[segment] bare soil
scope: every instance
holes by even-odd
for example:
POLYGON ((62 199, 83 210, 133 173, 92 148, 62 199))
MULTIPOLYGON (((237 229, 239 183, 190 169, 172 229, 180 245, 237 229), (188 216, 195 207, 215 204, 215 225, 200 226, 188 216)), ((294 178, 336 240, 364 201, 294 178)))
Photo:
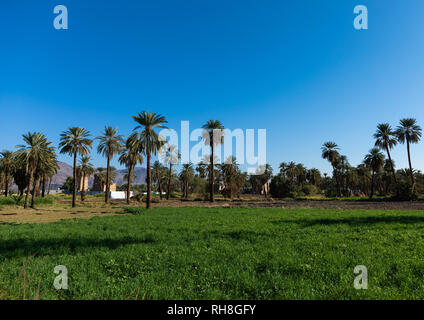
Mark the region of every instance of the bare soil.
MULTIPOLYGON (((355 210, 420 210, 424 212, 424 201, 412 202, 358 201, 326 200, 314 200, 290 201, 261 199, 249 200, 231 200, 218 199, 214 202, 189 200, 183 201, 179 199, 162 200, 154 199, 152 205, 160 207, 164 206, 181 207, 187 206, 192 207, 208 207, 247 208, 251 207, 260 208, 279 208, 294 209, 305 208, 328 209, 355 210)), ((26 209, 16 206, 7 206, 0 208, 0 224, 5 223, 46 223, 58 221, 65 219, 87 219, 95 217, 118 215, 122 215, 123 209, 126 205, 126 201, 114 201, 109 205, 105 205, 101 199, 91 199, 83 204, 78 204, 77 208, 71 208, 71 200, 61 200, 54 205, 41 206, 35 209, 26 209)), ((132 203, 131 206, 144 206, 146 203, 132 203)))

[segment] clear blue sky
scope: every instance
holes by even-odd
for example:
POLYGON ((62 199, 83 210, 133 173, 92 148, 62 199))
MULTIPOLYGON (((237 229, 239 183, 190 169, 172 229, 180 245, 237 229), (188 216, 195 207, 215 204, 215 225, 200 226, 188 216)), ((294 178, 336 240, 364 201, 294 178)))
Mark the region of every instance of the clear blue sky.
MULTIPOLYGON (((99 135, 105 125, 117 126, 121 134, 128 135, 136 125, 130 116, 144 109, 162 113, 169 121, 169 126, 178 129, 181 120, 189 120, 192 128, 199 127, 209 119, 220 119, 227 128, 267 128, 267 159, 276 171, 281 161, 294 161, 329 172, 331 167, 321 158, 320 145, 327 140, 335 140, 352 165, 360 163, 373 144, 372 135, 378 122, 389 122, 395 126, 401 117, 415 117, 424 127, 424 1, 420 0, 342 0, 292 0, 288 1, 212 0, 133 1, 77 0, 22 0, 0 2, 0 122, 1 128, 0 149, 11 149, 21 142, 21 134, 30 131, 42 131, 57 145, 61 131, 71 126, 81 126, 90 130, 94 136, 99 135), (369 12, 369 30, 359 32, 353 28, 353 7, 359 4, 367 5, 369 12), (66 5, 69 11, 69 30, 53 29, 53 7, 59 4, 66 5)), ((423 170, 424 142, 412 147, 413 166, 423 170)), ((406 148, 399 146, 392 153, 398 167, 407 167, 406 148)), ((105 160, 93 152, 95 166, 105 166, 105 160)), ((71 163, 70 157, 62 155, 58 159, 71 163)))

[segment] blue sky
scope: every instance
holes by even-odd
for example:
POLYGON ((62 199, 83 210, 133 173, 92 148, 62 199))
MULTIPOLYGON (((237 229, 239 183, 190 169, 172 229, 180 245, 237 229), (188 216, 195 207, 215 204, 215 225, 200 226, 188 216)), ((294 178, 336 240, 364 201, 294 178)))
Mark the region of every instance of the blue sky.
MULTIPOLYGON (((182 120, 190 120, 190 128, 197 128, 210 119, 219 119, 230 129, 267 129, 267 160, 276 170, 281 161, 295 161, 330 173, 330 167, 321 157, 320 146, 326 140, 336 141, 353 166, 359 164, 373 144, 372 135, 378 122, 388 122, 395 126, 401 117, 415 117, 424 127, 424 41, 422 35, 424 28, 424 2, 420 0, 367 0, 296 0, 260 1, 240 0, 142 1, 25 0, 0 2, 0 123, 3 133, 0 137, 0 149, 11 149, 21 142, 21 134, 30 131, 42 131, 57 145, 61 131, 71 126, 83 126, 98 136, 105 125, 117 126, 122 135, 128 135, 135 126, 131 116, 144 109, 164 114, 172 128, 178 129, 182 120), (353 29, 353 8, 359 4, 367 5, 369 12, 369 30, 360 31, 353 29), (67 5, 69 13, 69 30, 53 29, 53 7, 59 4, 67 5)), ((412 147, 414 167, 424 171, 424 142, 412 147)), ((398 167, 407 167, 406 148, 398 145, 392 153, 398 167)), ((93 151, 95 166, 105 166, 105 161, 93 151)), ((69 157, 60 154, 59 159, 71 163, 69 157)))

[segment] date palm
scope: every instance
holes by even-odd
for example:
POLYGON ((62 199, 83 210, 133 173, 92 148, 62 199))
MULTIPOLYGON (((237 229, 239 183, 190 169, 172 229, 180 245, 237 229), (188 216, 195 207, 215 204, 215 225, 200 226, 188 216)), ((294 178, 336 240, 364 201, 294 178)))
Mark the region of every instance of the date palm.
POLYGON ((169 172, 167 184, 167 200, 169 200, 170 195, 170 191, 172 176, 172 166, 176 164, 178 164, 178 160, 181 156, 178 152, 178 150, 176 146, 171 144, 167 144, 162 149, 163 155, 163 159, 164 163, 169 164, 169 172))
POLYGON ((193 167, 191 163, 187 163, 189 164, 183 164, 183 167, 179 175, 179 180, 181 181, 183 194, 182 198, 188 199, 189 190, 190 182, 191 184, 194 178, 194 171, 193 167))
POLYGON ((374 194, 375 182, 375 177, 376 173, 380 171, 383 167, 385 162, 384 155, 380 152, 379 148, 374 148, 369 151, 369 152, 365 157, 364 162, 366 166, 370 169, 372 173, 371 178, 371 189, 370 198, 371 200, 374 194))
POLYGON ((162 199, 162 188, 164 172, 164 168, 166 171, 166 168, 161 165, 159 161, 155 161, 152 167, 152 181, 156 183, 158 186, 158 190, 160 195, 160 199, 162 199))
POLYGON ((410 176, 411 180, 411 184, 414 185, 414 178, 412 166, 411 162, 410 149, 410 144, 418 143, 422 135, 422 131, 421 127, 417 124, 416 119, 412 118, 406 118, 400 120, 400 124, 395 132, 398 142, 404 144, 406 141, 408 158, 410 176))
POLYGON ((124 147, 123 143, 124 143, 123 137, 117 133, 117 128, 112 127, 110 126, 106 126, 102 135, 95 138, 100 141, 97 148, 97 152, 107 158, 106 177, 105 204, 108 204, 110 196, 110 186, 111 182, 110 175, 111 175, 110 168, 110 162, 114 156, 122 151, 124 147))
MULTIPOLYGON (((31 188, 34 183, 34 175, 36 170, 39 163, 46 160, 46 156, 49 154, 51 146, 44 135, 40 133, 37 132, 33 133, 24 134, 23 137, 25 144, 16 146, 18 149, 16 153, 18 159, 22 161, 25 165, 25 170, 28 177, 27 193, 25 197, 24 208, 28 208, 29 200, 29 196, 31 192, 31 188)), ((33 195, 34 198, 34 192, 33 195)))
POLYGON ((328 141, 329 142, 325 142, 321 148, 322 152, 322 158, 328 160, 332 166, 334 178, 336 181, 338 196, 342 195, 341 194, 340 191, 340 187, 337 170, 337 163, 340 156, 339 152, 336 150, 340 150, 339 149, 338 145, 334 142, 328 141))
POLYGON ((214 200, 214 160, 214 156, 215 146, 223 143, 224 138, 223 133, 224 126, 222 124, 219 120, 208 120, 203 126, 204 132, 203 137, 205 144, 210 146, 211 150, 210 161, 210 169, 209 167, 210 172, 209 176, 210 190, 210 201, 213 202, 214 200))
POLYGON ((137 134, 137 139, 139 142, 139 150, 144 152, 146 156, 147 162, 147 189, 146 209, 150 209, 151 205, 152 180, 151 173, 151 156, 156 155, 159 149, 164 145, 164 141, 160 139, 158 134, 155 131, 155 129, 160 128, 166 129, 168 128, 162 124, 167 123, 166 118, 156 113, 152 113, 145 111, 143 111, 135 116, 131 116, 139 125, 133 129, 137 134))
POLYGON ((60 144, 59 142, 60 153, 69 155, 73 157, 73 184, 72 203, 72 207, 76 207, 76 177, 77 157, 78 155, 82 156, 89 155, 92 144, 92 140, 88 137, 90 137, 90 133, 86 129, 78 127, 70 127, 69 129, 63 132, 60 137, 60 144))
POLYGON ((90 176, 94 174, 95 170, 94 167, 90 161, 91 161, 91 157, 87 156, 82 156, 79 161, 79 163, 78 170, 81 176, 82 180, 81 193, 81 201, 83 202, 85 199, 85 180, 89 178, 90 176))
POLYGON ((137 133, 132 133, 127 139, 125 144, 125 148, 122 152, 119 158, 120 165, 125 165, 128 171, 126 175, 127 183, 127 189, 126 198, 127 204, 130 204, 130 199, 131 185, 133 176, 133 172, 137 163, 142 164, 143 158, 139 150, 139 142, 137 139, 137 133))
POLYGON ((391 126, 387 123, 380 123, 382 124, 378 124, 376 133, 374 135, 375 140, 376 138, 375 146, 385 150, 387 154, 389 162, 391 166, 392 176, 393 174, 394 181, 396 184, 396 176, 391 156, 390 151, 396 145, 398 141, 396 140, 395 133, 392 129, 391 126))
POLYGON ((11 171, 13 170, 15 161, 14 160, 14 154, 12 151, 4 150, 0 153, 1 158, 0 159, 0 165, 2 169, 4 172, 4 180, 5 192, 4 194, 7 198, 9 191, 9 186, 10 182, 9 179, 11 176, 13 172, 11 171))

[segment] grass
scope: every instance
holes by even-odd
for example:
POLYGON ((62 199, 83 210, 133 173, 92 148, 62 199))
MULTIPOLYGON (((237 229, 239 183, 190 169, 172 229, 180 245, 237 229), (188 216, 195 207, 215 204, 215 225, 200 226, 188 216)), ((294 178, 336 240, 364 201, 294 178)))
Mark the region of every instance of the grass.
POLYGON ((143 208, 126 208, 125 211, 135 214, 81 220, 77 219, 45 224, 0 225, 0 298, 5 299, 218 299, 422 299, 424 295, 424 214, 417 211, 363 211, 307 209, 294 210, 253 208, 245 209, 223 208, 161 207, 148 212, 143 208), (56 265, 65 265, 69 272, 69 290, 57 291, 53 288, 54 275, 53 270, 56 265), (353 269, 357 265, 367 265, 369 282, 368 290, 355 290, 353 269))
MULTIPOLYGON (((18 205, 23 206, 25 201, 25 197, 23 195, 22 197, 16 196, 9 196, 7 197, 0 197, 0 206, 14 205, 18 205)), ((41 205, 50 205, 54 204, 54 200, 57 199, 53 196, 47 196, 45 197, 36 197, 34 203, 34 204, 38 206, 41 205)), ((29 198, 29 204, 31 204, 31 198, 29 198)))

